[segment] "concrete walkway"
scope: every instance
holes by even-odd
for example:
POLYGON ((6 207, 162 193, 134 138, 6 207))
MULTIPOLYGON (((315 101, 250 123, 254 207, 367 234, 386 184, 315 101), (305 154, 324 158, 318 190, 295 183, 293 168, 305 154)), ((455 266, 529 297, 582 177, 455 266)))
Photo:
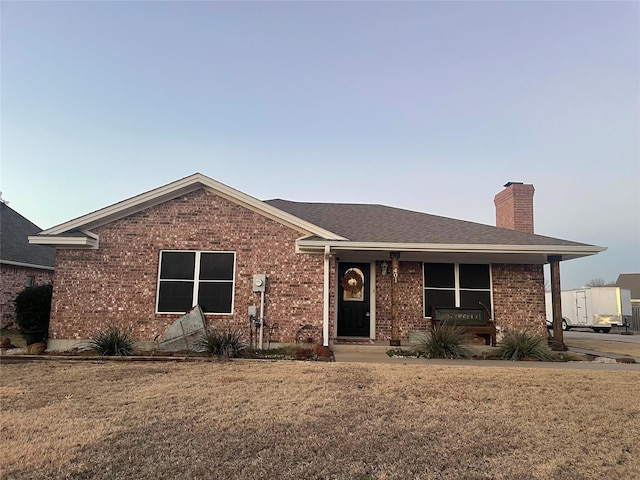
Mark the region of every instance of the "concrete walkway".
MULTIPOLYGON (((392 347, 381 345, 335 345, 332 347, 336 362, 371 363, 406 365, 434 365, 487 367, 516 368, 580 369, 587 370, 640 371, 640 359, 636 359, 637 364, 615 363, 600 363, 591 361, 579 362, 547 362, 495 360, 462 360, 430 359, 410 357, 392 358, 385 353, 392 347)), ((571 351, 607 358, 617 358, 622 356, 604 352, 580 351, 570 348, 571 351)), ((478 353, 491 347, 469 345, 470 349, 478 353)), ((409 349, 411 346, 403 346, 402 349, 409 349)))

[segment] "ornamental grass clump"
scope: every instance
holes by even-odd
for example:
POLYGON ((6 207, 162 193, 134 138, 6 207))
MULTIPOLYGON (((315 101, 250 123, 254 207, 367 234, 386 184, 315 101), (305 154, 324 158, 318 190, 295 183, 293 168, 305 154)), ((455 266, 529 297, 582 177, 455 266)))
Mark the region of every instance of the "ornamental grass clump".
POLYGON ((543 361, 548 361, 553 360, 554 356, 547 346, 547 338, 541 335, 534 335, 524 332, 515 332, 506 335, 502 343, 498 348, 495 353, 499 358, 514 360, 533 359, 537 359, 543 361))
POLYGON ((460 358, 467 358, 471 357, 471 351, 463 345, 466 340, 466 336, 461 328, 453 326, 449 327, 443 325, 432 330, 420 336, 414 349, 418 356, 423 356, 429 358, 447 358, 451 359, 460 358))
POLYGON ((232 358, 238 357, 242 351, 247 347, 243 341, 241 332, 230 330, 226 332, 222 332, 214 330, 207 330, 200 339, 197 345, 198 351, 213 356, 232 358))
POLYGON ((94 350, 102 356, 131 356, 135 345, 135 341, 129 332, 116 326, 111 326, 105 329, 97 331, 89 342, 90 348, 94 350))

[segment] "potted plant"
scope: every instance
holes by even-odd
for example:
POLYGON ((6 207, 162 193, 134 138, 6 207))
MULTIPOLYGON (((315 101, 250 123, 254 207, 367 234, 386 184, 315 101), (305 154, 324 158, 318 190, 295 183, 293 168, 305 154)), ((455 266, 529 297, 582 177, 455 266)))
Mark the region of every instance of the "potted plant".
POLYGON ((52 292, 53 288, 51 284, 31 287, 27 287, 19 293, 15 300, 16 321, 25 339, 27 345, 42 342, 47 338, 48 332, 51 306, 52 292))

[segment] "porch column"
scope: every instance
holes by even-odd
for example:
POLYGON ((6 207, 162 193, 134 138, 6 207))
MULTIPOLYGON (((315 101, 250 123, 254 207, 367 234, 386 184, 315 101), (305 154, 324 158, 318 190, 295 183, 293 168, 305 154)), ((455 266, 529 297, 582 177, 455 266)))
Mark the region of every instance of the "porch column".
POLYGON ((561 290, 560 277, 560 269, 559 264, 561 260, 561 256, 554 256, 556 255, 547 257, 550 264, 551 282, 551 293, 553 317, 553 337, 551 346, 552 350, 559 351, 567 350, 563 340, 562 319, 561 290))
POLYGON ((328 348, 329 345, 329 311, 330 289, 330 247, 326 244, 324 251, 324 279, 323 302, 323 345, 328 348))
POLYGON ((392 299, 391 312, 392 316, 391 321, 391 333, 390 346, 400 346, 401 342, 399 336, 398 313, 398 286, 399 264, 400 252, 393 252, 390 254, 392 262, 392 299))

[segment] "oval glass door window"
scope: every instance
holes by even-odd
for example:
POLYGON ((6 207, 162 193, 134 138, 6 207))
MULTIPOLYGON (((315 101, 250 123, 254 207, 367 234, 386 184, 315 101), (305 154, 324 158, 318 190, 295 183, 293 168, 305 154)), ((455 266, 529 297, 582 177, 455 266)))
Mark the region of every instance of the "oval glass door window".
POLYGON ((363 272, 358 268, 349 268, 344 274, 341 282, 343 289, 343 301, 364 301, 365 278, 363 272))

